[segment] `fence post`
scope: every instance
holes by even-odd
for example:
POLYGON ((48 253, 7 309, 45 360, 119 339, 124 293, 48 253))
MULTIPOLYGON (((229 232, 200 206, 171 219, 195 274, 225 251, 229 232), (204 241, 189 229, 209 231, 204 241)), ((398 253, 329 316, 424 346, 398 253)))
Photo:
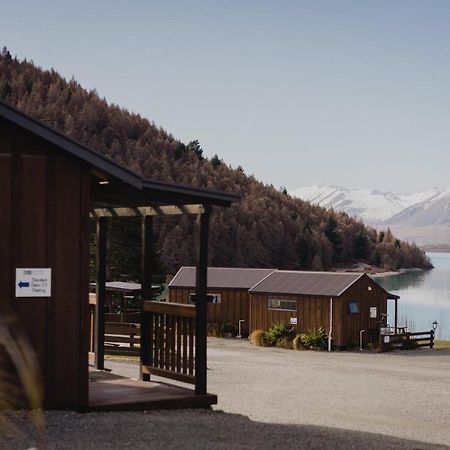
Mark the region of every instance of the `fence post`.
POLYGON ((431 349, 434 348, 434 334, 435 334, 434 330, 430 330, 430 347, 431 349))

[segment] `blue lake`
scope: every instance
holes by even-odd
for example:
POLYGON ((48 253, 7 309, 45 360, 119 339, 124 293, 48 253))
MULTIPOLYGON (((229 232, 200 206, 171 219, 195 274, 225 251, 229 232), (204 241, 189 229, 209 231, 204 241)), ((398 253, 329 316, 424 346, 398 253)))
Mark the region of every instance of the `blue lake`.
MULTIPOLYGON (((425 331, 431 329, 433 321, 438 321, 438 327, 435 334, 437 339, 450 339, 450 253, 427 253, 436 268, 426 271, 409 271, 405 273, 380 277, 374 279, 387 290, 392 293, 401 296, 398 302, 399 316, 398 324, 408 326, 409 331, 425 331)), ((388 321, 392 326, 394 322, 393 308, 394 302, 388 301, 388 321)))

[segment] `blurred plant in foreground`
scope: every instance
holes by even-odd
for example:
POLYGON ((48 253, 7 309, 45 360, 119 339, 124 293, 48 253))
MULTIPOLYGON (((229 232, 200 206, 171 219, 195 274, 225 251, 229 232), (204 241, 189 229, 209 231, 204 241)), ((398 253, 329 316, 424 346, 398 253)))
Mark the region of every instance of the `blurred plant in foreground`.
MULTIPOLYGON (((19 327, 16 319, 11 316, 0 317, 0 411, 23 409, 30 410, 30 417, 32 426, 38 434, 39 448, 45 447, 44 443, 41 438, 44 430, 44 419, 42 411, 43 401, 43 391, 39 367, 34 350, 26 337, 19 327)), ((14 419, 14 412, 0 414, 0 436, 17 434, 22 432, 14 419)))

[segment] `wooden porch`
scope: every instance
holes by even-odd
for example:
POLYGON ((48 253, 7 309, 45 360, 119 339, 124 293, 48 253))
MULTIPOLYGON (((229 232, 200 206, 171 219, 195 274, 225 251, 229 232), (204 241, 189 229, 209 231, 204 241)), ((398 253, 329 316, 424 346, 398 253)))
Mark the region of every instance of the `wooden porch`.
POLYGON ((206 392, 205 379, 197 373, 204 374, 202 361, 196 357, 198 345, 197 314, 195 306, 153 301, 144 301, 139 319, 141 326, 139 380, 125 378, 117 374, 108 372, 103 365, 101 370, 95 368, 95 354, 91 354, 92 365, 89 370, 89 401, 87 411, 149 410, 154 409, 207 408, 217 403, 217 396, 206 392), (193 385, 195 389, 184 387, 150 379, 151 375, 193 385))
POLYGON ((160 382, 133 380, 114 376, 99 380, 89 382, 89 401, 88 412, 98 411, 147 410, 172 409, 201 408, 208 408, 212 405, 217 403, 217 396, 212 394, 196 395, 193 390, 182 387, 160 382))

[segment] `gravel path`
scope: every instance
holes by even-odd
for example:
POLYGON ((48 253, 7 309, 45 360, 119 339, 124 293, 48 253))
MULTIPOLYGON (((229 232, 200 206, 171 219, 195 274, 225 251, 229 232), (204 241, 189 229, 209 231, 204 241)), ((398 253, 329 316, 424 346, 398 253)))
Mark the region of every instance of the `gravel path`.
MULTIPOLYGON (((209 343, 209 391, 219 394, 219 403, 214 411, 183 411, 136 413, 102 413, 80 414, 69 412, 51 411, 45 413, 48 448, 60 449, 123 448, 249 449, 256 448, 309 449, 410 449, 441 448, 438 444, 450 444, 450 352, 445 350, 432 351, 428 350, 387 354, 300 352, 277 349, 252 347, 246 341, 211 339, 209 343)), ((0 416, 0 449, 25 449, 35 444, 36 430, 30 425, 28 413, 20 412, 0 416)), ((130 377, 137 377, 137 362, 108 361, 106 365, 116 373, 130 377)))

